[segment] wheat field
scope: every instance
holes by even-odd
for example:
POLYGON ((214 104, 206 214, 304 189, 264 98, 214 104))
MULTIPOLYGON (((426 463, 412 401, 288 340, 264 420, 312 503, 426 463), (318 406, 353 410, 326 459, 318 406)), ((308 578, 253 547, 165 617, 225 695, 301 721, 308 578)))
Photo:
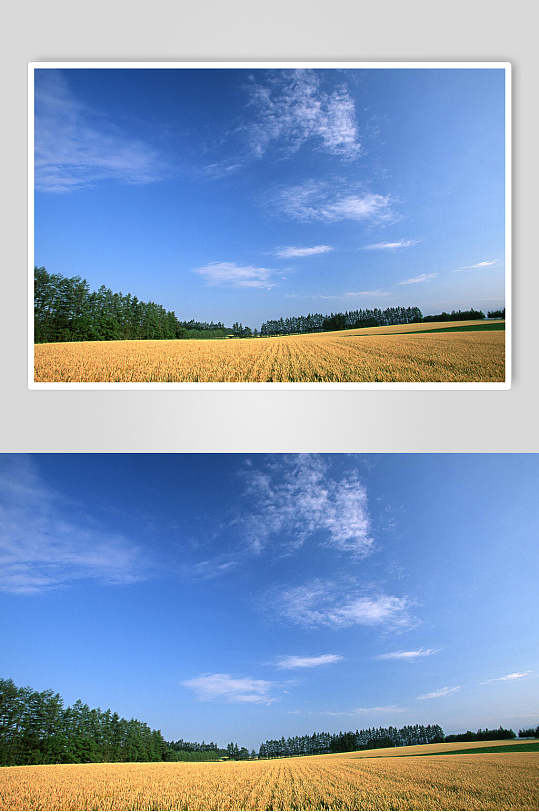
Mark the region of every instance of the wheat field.
MULTIPOLYGON (((536 810, 539 803, 539 753, 515 753, 455 755, 435 755, 436 746, 430 746, 432 755, 406 758, 367 758, 368 752, 248 762, 211 763, 137 763, 29 766, 0 768, 0 808, 4 810, 318 810, 410 810, 536 810)), ((401 755, 405 750, 426 752, 426 747, 398 748, 401 755)))
MULTIPOLYGON (((483 330, 476 332, 423 332, 425 324, 414 324, 257 339, 213 340, 167 340, 76 342, 37 344, 34 349, 34 382, 47 382, 289 382, 501 382, 505 379, 504 360, 505 332, 498 330, 483 330)), ((433 323, 427 327, 460 327, 473 325, 477 322, 447 322, 439 324, 433 323)))

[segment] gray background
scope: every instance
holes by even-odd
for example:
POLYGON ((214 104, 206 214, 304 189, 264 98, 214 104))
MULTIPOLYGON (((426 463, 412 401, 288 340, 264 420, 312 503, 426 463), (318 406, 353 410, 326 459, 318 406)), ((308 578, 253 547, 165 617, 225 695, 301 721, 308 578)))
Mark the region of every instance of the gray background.
POLYGON ((294 0, 165 1, 140 2, 120 0, 12 2, 4 8, 0 74, 3 121, 0 131, 4 175, 1 197, 2 248, 1 375, 4 391, 1 403, 0 451, 539 451, 537 356, 537 327, 539 227, 537 223, 538 87, 537 25, 533 2, 488 0, 380 0, 371 2, 294 0), (513 66, 513 389, 504 391, 28 391, 27 387, 26 83, 28 60, 213 60, 509 60, 513 66))

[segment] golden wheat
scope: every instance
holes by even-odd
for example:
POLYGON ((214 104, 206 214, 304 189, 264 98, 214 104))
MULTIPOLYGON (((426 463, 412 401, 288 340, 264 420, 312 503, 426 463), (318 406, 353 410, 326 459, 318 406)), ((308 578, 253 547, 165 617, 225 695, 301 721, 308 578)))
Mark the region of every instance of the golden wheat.
MULTIPOLYGON (((175 763, 55 765, 0 768, 0 808, 4 810, 148 810, 155 809, 172 810, 310 810, 325 809, 460 810, 537 809, 539 800, 539 753, 516 753, 453 755, 401 758, 365 758, 366 751, 361 753, 230 763, 175 763)), ((399 748, 401 754, 406 750, 427 750, 423 748, 399 748)))
MULTIPOLYGON (((55 343, 36 345, 34 381, 41 382, 499 382, 504 380, 504 331, 493 331, 442 333, 419 333, 426 325, 416 324, 259 339, 213 340, 163 340, 55 343)), ((456 326, 471 324, 463 321, 456 326)))

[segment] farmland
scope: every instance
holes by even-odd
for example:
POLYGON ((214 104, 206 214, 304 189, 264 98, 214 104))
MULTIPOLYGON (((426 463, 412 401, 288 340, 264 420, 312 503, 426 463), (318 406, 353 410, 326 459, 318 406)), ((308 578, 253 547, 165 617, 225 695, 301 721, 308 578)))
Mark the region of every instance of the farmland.
POLYGON ((213 809, 224 810, 407 809, 461 810, 536 809, 539 801, 539 753, 506 752, 483 754, 436 755, 436 749, 452 749, 444 744, 400 748, 409 751, 410 758, 370 757, 382 752, 376 751, 252 762, 213 763, 136 763, 26 766, 0 768, 0 808, 7 810, 21 809, 64 810, 120 810, 165 809, 196 810, 213 809), (431 753, 426 757, 413 757, 426 751, 431 753))
POLYGON ((502 322, 483 323, 479 326, 477 322, 432 322, 427 327, 424 323, 254 339, 214 340, 140 340, 71 342, 39 344, 34 347, 34 382, 165 382, 448 382, 500 382, 504 380, 504 359, 505 335, 502 322))

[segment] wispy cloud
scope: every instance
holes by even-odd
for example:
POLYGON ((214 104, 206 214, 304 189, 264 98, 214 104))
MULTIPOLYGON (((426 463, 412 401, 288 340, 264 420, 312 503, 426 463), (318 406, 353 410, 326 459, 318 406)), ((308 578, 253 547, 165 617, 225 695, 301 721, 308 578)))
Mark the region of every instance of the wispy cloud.
POLYGON ((91 109, 74 95, 62 73, 52 69, 36 70, 35 115, 35 188, 39 191, 63 193, 95 186, 99 182, 112 180, 129 184, 145 184, 161 180, 165 173, 164 163, 159 155, 153 148, 122 130, 110 120, 91 109))
POLYGON ((308 142, 313 148, 347 160, 355 159, 361 153, 354 101, 344 83, 331 89, 325 89, 321 74, 315 70, 294 69, 262 73, 263 81, 251 74, 247 89, 249 96, 249 104, 253 111, 252 119, 245 129, 251 150, 258 157, 264 155, 270 146, 274 145, 289 157, 308 142))
POLYGON ((269 681, 256 679, 249 677, 243 677, 235 678, 228 674, 215 673, 213 674, 205 674, 193 679, 183 681, 181 685, 194 691, 197 699, 201 701, 208 701, 219 700, 236 703, 270 704, 276 700, 270 693, 275 684, 269 681))
POLYGON ((383 296, 390 295, 390 292, 382 289, 372 289, 374 290, 355 291, 351 291, 344 294, 347 297, 370 296, 383 296))
POLYGON ((332 475, 329 466, 322 457, 305 454, 280 457, 276 460, 270 460, 262 470, 249 466, 245 476, 246 490, 256 504, 256 508, 242 519, 251 548, 260 552, 269 542, 282 543, 291 548, 300 546, 315 535, 323 545, 359 556, 367 555, 372 549, 374 542, 371 535, 367 491, 355 472, 337 476, 332 475))
POLYGON ((281 248, 276 251, 276 255, 280 258, 288 258, 305 257, 327 253, 332 251, 333 247, 329 245, 318 245, 310 247, 287 247, 281 248))
POLYGON ((0 461, 0 590, 20 594, 35 594, 86 579, 94 579, 110 584, 129 584, 144 578, 145 563, 139 549, 121 534, 107 532, 79 506, 73 504, 68 511, 65 500, 43 481, 34 464, 23 456, 15 458, 5 455, 0 461))
POLYGON ((432 273, 424 273, 419 275, 397 283, 399 285, 405 285, 421 283, 425 282, 438 276, 437 272, 432 273))
POLYGON ((312 221, 333 222, 347 220, 377 223, 391 222, 397 218, 391 196, 364 191, 351 189, 348 182, 339 181, 327 182, 309 180, 297 185, 281 189, 273 201, 270 195, 270 202, 277 211, 299 221, 312 221))
POLYGON ((385 706, 359 707, 349 711, 323 711, 320 713, 330 716, 355 716, 359 714, 374 713, 382 714, 407 712, 408 708, 392 705, 387 705, 385 706))
POLYGON ((454 269, 453 273, 454 272, 462 272, 492 267, 498 263, 498 259, 482 261, 468 266, 464 266, 460 268, 454 269))
POLYGON ((417 698, 421 700, 425 700, 443 697, 457 692, 459 691, 461 686, 448 687, 446 686, 435 691, 418 696, 417 698))
POLYGON ((276 662, 277 667, 281 669, 311 668, 334 663, 341 661, 343 657, 337 654, 323 654, 314 656, 292 655, 279 657, 276 662))
POLYGON ((421 648, 416 650, 402 651, 398 651, 377 655, 374 659, 381 660, 403 660, 412 661, 419 658, 431 656, 439 652, 439 649, 421 648))
POLYGON ((316 579, 303 585, 283 590, 278 598, 281 615, 292 622, 308 627, 325 627, 344 628, 356 625, 373 626, 382 626, 387 628, 404 627, 410 625, 409 602, 407 598, 383 594, 370 595, 361 593, 350 583, 341 583, 316 579))
POLYGON ((183 569, 184 574, 198 580, 210 580, 218 577, 227 574, 238 566, 239 562, 232 559, 228 559, 218 556, 213 558, 199 561, 190 565, 186 565, 183 569))
POLYGON ((418 244, 419 240, 403 240, 392 242, 382 242, 368 245, 364 246, 364 250, 385 250, 394 251, 399 249, 404 248, 410 247, 418 244))
POLYGON ((194 269, 194 272, 203 277, 209 286, 217 286, 228 285, 236 287, 245 287, 270 289, 276 285, 271 279, 274 269, 251 266, 242 266, 232 262, 212 262, 205 266, 194 269))
POLYGON ((522 672, 515 672, 496 678, 492 678, 481 683, 483 685, 494 682, 501 681, 512 681, 521 679, 527 676, 533 672, 529 670, 522 672))
POLYGON ((228 177, 234 174, 243 167, 242 163, 235 161, 231 161, 223 160, 225 161, 216 162, 206 165, 202 170, 202 174, 207 178, 211 180, 216 180, 228 177))

